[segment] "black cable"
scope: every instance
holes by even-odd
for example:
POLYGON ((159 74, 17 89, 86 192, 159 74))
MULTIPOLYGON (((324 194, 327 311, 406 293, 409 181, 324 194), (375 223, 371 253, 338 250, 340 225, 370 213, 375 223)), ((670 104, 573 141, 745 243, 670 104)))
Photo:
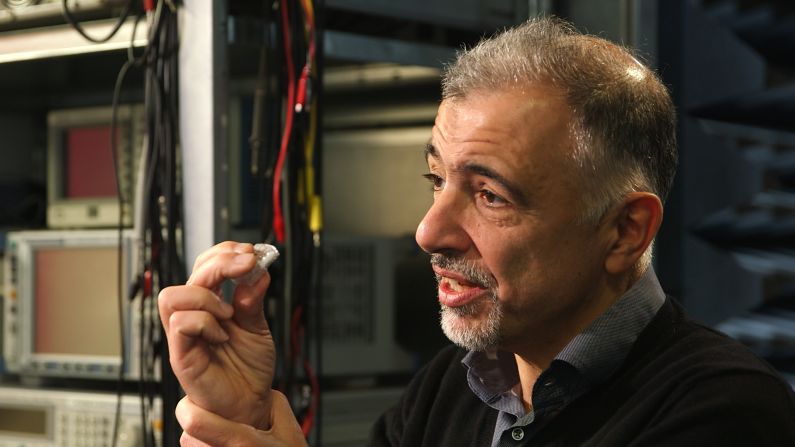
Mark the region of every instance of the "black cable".
MULTIPOLYGON (((138 370, 139 374, 139 392, 141 413, 142 431, 143 438, 146 442, 148 433, 147 422, 148 408, 146 404, 144 389, 146 379, 144 358, 145 354, 145 317, 145 303, 149 297, 145 286, 139 305, 140 316, 138 340, 139 348, 139 366, 138 370)), ((145 285, 147 280, 146 273, 144 273, 144 279, 145 285)))
MULTIPOLYGON (((144 366, 147 362, 148 352, 145 348, 146 344, 143 336, 144 332, 142 325, 144 323, 145 309, 144 304, 147 298, 146 277, 146 264, 144 258, 143 253, 139 253, 140 263, 135 267, 139 273, 133 275, 138 283, 137 289, 141 291, 141 299, 139 311, 141 320, 139 323, 139 336, 138 345, 139 349, 138 358, 139 365, 138 372, 138 384, 139 390, 143 389, 144 383, 149 379, 145 373, 144 366)), ((137 15, 134 22, 130 40, 127 50, 127 60, 122 69, 126 71, 133 66, 140 66, 143 59, 134 57, 134 43, 139 23, 144 16, 142 13, 137 15)), ((146 403, 143 398, 141 400, 140 409, 142 421, 142 430, 145 440, 148 427, 148 409, 146 403)), ((117 431, 120 401, 120 393, 117 397, 117 421, 114 427, 113 444, 115 446, 117 442, 117 431)), ((135 295, 130 295, 130 302, 134 301, 135 295)), ((120 374, 120 384, 124 379, 123 374, 120 374)), ((129 250, 137 250, 137 247, 131 246, 129 250)), ((131 169, 138 169, 134 165, 131 169)), ((132 154, 136 153, 133 147, 132 154)), ((137 119, 133 115, 132 119, 137 119)), ((132 320, 129 325, 133 325, 132 320)), ((131 344, 135 341, 131 339, 131 344)), ((141 160, 135 160, 136 163, 141 160)))
MULTIPOLYGON (((285 80, 281 73, 283 54, 283 36, 281 30, 282 25, 277 12, 265 2, 263 10, 263 17, 267 27, 263 44, 266 56, 266 63, 261 67, 265 70, 258 75, 263 79, 265 87, 263 126, 266 139, 259 156, 260 168, 260 185, 261 239, 265 241, 273 241, 275 237, 272 226, 274 209, 272 200, 273 192, 273 178, 280 148, 280 141, 282 129, 282 111, 284 107, 284 99, 282 92, 286 91, 285 80)), ((275 321, 274 326, 277 330, 280 322, 275 321)), ((283 304, 283 300, 276 303, 280 308, 283 304)), ((283 362, 279 362, 278 368, 283 367, 283 362)), ((282 309, 278 309, 281 316, 282 309)), ((284 351, 277 354, 284 355, 284 351)))
MULTIPOLYGON (((164 287, 184 282, 185 274, 181 254, 180 231, 182 227, 181 194, 177 183, 179 158, 176 150, 178 146, 178 28, 176 12, 161 1, 157 6, 154 25, 150 28, 149 42, 141 57, 145 71, 144 88, 148 142, 147 147, 148 161, 144 183, 145 195, 144 218, 147 243, 144 249, 153 283, 153 295, 164 287)), ((179 388, 168 363, 167 343, 159 343, 158 348, 161 360, 161 395, 163 399, 164 446, 176 445, 177 440, 172 437, 178 434, 178 428, 172 412, 179 392, 179 388)), ((156 393, 152 388, 141 389, 142 399, 153 398, 156 393)), ((145 435, 147 445, 155 442, 151 431, 145 435)), ((155 323, 153 318, 153 324, 149 326, 151 341, 155 323)), ((160 328, 161 341, 165 337, 160 328)))
MULTIPOLYGON (((154 176, 157 165, 157 157, 153 150, 155 136, 152 132, 154 118, 150 109, 151 104, 145 100, 145 108, 147 143, 144 150, 146 164, 144 172, 141 215, 141 222, 143 222, 141 248, 140 256, 142 265, 142 273, 148 286, 142 296, 141 309, 146 309, 143 305, 144 301, 153 299, 152 295, 155 285, 155 264, 152 255, 152 235, 150 230, 152 226, 150 222, 152 218, 150 198, 154 189, 154 176)), ((149 438, 146 426, 146 417, 148 413, 147 398, 149 392, 144 381, 144 376, 139 383, 139 393, 143 431, 143 437, 146 443, 149 438)), ((144 321, 140 323, 139 344, 143 345, 145 341, 145 334, 144 321)), ((145 97, 148 98, 151 87, 149 77, 145 75, 144 86, 145 97)), ((150 49, 153 44, 151 34, 144 54, 150 54, 150 49)), ((143 375, 145 362, 143 358, 139 369, 143 375)), ((139 354, 142 358, 145 354, 142 349, 139 354)), ((147 61, 142 61, 146 68, 147 61)), ((145 315, 141 315, 142 321, 145 315)))
MULTIPOLYGON (((314 93, 317 98, 316 104, 312 112, 316 114, 316 129, 314 159, 315 184, 316 194, 321 198, 323 193, 322 183, 323 133, 323 97, 324 93, 323 84, 323 68, 325 67, 324 48, 323 42, 325 27, 325 0, 317 0, 315 6, 315 29, 316 49, 315 72, 316 80, 314 93)), ((323 299, 322 291, 323 245, 322 226, 315 244, 314 262, 315 262, 312 281, 314 302, 312 308, 315 322, 314 329, 316 351, 315 362, 315 373, 320 384, 323 376, 323 345, 322 341, 323 315, 322 309, 323 299)), ((322 392, 318 390, 315 425, 315 439, 316 445, 323 445, 322 415, 323 405, 322 392)))
MULTIPOLYGON (((139 21, 143 16, 139 15, 135 21, 128 50, 128 58, 122 66, 118 74, 114 88, 112 104, 111 131, 111 143, 114 167, 116 171, 116 184, 119 210, 118 231, 117 286, 119 290, 118 304, 121 362, 117 386, 117 397, 112 438, 112 445, 116 447, 118 440, 118 433, 121 415, 121 403, 125 379, 124 375, 127 368, 124 323, 124 304, 121 290, 123 289, 122 280, 123 248, 123 221, 122 212, 125 202, 131 202, 131 200, 125 200, 118 173, 117 125, 118 119, 118 110, 123 82, 130 68, 141 62, 132 56, 132 51, 139 21)), ((146 410, 142 404, 141 411, 144 422, 142 430, 147 431, 146 416, 146 410)), ((139 346, 139 362, 144 354, 143 346, 139 346)), ((147 378, 140 371, 139 383, 147 378)), ((130 153, 135 154, 134 147, 130 153)), ((131 120, 136 118, 132 115, 131 120)), ((125 19, 120 19, 120 23, 125 19)), ((133 250, 134 246, 129 248, 133 250)), ((144 315, 142 311, 142 320, 144 315)))
MULTIPOLYGON (((157 250, 158 242, 152 243, 152 229, 158 226, 151 223, 157 219, 157 213, 152 213, 151 198, 153 193, 157 194, 156 176, 158 156, 156 149, 157 132, 153 132, 159 119, 159 113, 151 108, 148 103, 146 110, 147 145, 144 149, 145 171, 142 214, 145 226, 140 237, 139 268, 141 279, 144 284, 139 310, 140 315, 138 341, 139 350, 138 387, 139 391, 143 440, 146 446, 155 446, 154 428, 150 426, 150 417, 154 403, 154 397, 157 393, 154 383, 154 329, 157 324, 155 320, 153 290, 157 276, 157 255, 149 255, 157 250)), ((133 44, 138 24, 144 14, 139 14, 136 18, 130 45, 127 52, 126 70, 132 65, 141 66, 145 69, 145 95, 152 91, 150 75, 159 55, 159 42, 158 37, 161 33, 163 2, 158 3, 149 32, 147 44, 140 56, 134 57, 133 44)))
MULTIPOLYGON (((147 273, 151 279, 151 294, 144 299, 154 300, 156 282, 159 270, 158 265, 159 259, 157 226, 154 222, 158 221, 158 215, 156 203, 153 207, 153 197, 158 196, 156 177, 159 160, 156 126, 159 119, 159 109, 152 102, 152 81, 151 76, 152 64, 157 58, 159 28, 151 30, 144 61, 145 75, 145 101, 147 124, 149 166, 147 170, 145 204, 147 211, 147 217, 145 221, 146 231, 149 241, 147 253, 148 258, 147 273)), ((151 391, 144 382, 139 389, 142 411, 142 417, 145 422, 145 414, 149 412, 148 401, 151 391)), ((146 322, 142 320, 140 336, 143 344, 146 339, 146 322)), ((143 437, 145 445, 150 445, 149 430, 144 430, 143 437)), ((156 20, 162 20, 162 8, 156 12, 156 20)), ((142 304, 142 311, 146 307, 142 304)))
POLYGON ((68 0, 62 0, 62 12, 65 19, 79 34, 87 40, 94 43, 103 43, 107 42, 114 37, 126 20, 132 8, 133 0, 129 0, 123 10, 119 18, 107 36, 100 38, 96 38, 88 34, 77 19, 73 15, 68 4, 68 0))
POLYGON ((113 92, 111 122, 111 148, 117 193, 117 201, 119 209, 119 213, 117 229, 118 233, 117 245, 118 250, 117 255, 117 296, 120 344, 120 355, 121 359, 117 387, 117 398, 113 430, 113 446, 117 444, 118 430, 120 422, 122 396, 124 381, 124 373, 126 366, 126 358, 124 322, 124 289, 122 276, 123 270, 123 214, 124 198, 118 171, 117 136, 118 110, 119 99, 122 85, 128 71, 133 64, 127 60, 122 66, 117 76, 113 92))
MULTIPOLYGON (((309 173, 304 167, 315 161, 315 147, 309 154, 302 150, 311 137, 313 113, 318 111, 306 108, 297 116, 291 139, 285 178, 285 220, 288 230, 286 239, 288 246, 286 251, 292 255, 290 261, 291 273, 287 279, 291 286, 291 314, 289 337, 294 337, 285 372, 286 390, 299 398, 290 399, 307 435, 311 437, 312 430, 317 430, 319 417, 319 383, 311 365, 311 354, 312 336, 315 328, 309 315, 313 307, 319 305, 316 292, 319 282, 318 269, 319 245, 315 244, 314 235, 309 225, 312 202, 310 192, 302 182, 309 173), (306 272, 310 273, 310 281, 306 281, 306 272), (303 195, 303 200, 298 200, 303 195)), ((293 55, 297 67, 315 65, 316 61, 309 61, 309 42, 303 32, 304 24, 298 8, 292 8, 290 17, 293 55)), ((305 107, 312 104, 311 93, 306 99, 305 107)), ((316 33, 310 33, 310 38, 317 38, 316 33)), ((310 78, 305 81, 317 82, 310 78)))

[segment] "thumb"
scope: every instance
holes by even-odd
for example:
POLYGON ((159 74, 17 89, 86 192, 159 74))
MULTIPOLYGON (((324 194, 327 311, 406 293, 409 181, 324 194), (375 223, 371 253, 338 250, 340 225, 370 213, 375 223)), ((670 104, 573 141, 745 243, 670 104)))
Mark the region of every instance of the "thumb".
POLYGON ((252 332, 261 332, 269 330, 264 313, 264 296, 270 284, 270 275, 266 270, 263 275, 255 283, 248 285, 244 283, 238 284, 235 290, 233 300, 233 305, 235 310, 233 318, 242 329, 252 332))
POLYGON ((258 446, 291 447, 306 447, 307 443, 284 395, 272 390, 274 399, 272 409, 272 427, 267 431, 258 430, 248 425, 235 422, 225 419, 196 405, 188 397, 184 397, 179 403, 175 411, 177 419, 184 431, 183 440, 192 442, 196 445, 235 445, 258 446))

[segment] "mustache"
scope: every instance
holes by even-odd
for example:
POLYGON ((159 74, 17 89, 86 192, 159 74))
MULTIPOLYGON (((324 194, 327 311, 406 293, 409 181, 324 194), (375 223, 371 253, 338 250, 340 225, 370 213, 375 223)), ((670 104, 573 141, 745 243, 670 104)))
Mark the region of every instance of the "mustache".
MULTIPOLYGON (((431 264, 438 267, 462 275, 469 282, 486 289, 494 289, 496 286, 496 282, 493 276, 487 271, 478 266, 475 262, 461 258, 449 256, 439 253, 435 253, 431 255, 431 264)), ((437 281, 439 279, 437 274, 437 281)))

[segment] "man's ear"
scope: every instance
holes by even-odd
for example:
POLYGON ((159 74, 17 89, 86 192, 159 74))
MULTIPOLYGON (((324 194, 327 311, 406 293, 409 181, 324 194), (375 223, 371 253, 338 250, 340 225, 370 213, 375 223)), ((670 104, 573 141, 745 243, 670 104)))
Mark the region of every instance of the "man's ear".
POLYGON ((643 254, 652 242, 662 222, 663 208, 661 201, 655 194, 644 192, 634 192, 625 196, 617 210, 613 213, 609 222, 614 239, 605 259, 605 267, 608 273, 619 274, 632 268, 643 254))

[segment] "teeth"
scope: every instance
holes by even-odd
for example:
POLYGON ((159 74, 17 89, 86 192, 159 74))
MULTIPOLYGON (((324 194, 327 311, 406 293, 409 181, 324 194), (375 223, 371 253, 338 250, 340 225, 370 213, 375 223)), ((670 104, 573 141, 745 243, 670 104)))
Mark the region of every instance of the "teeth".
POLYGON ((448 284, 451 289, 457 292, 460 292, 464 290, 463 286, 460 285, 457 280, 451 278, 447 278, 448 284))

